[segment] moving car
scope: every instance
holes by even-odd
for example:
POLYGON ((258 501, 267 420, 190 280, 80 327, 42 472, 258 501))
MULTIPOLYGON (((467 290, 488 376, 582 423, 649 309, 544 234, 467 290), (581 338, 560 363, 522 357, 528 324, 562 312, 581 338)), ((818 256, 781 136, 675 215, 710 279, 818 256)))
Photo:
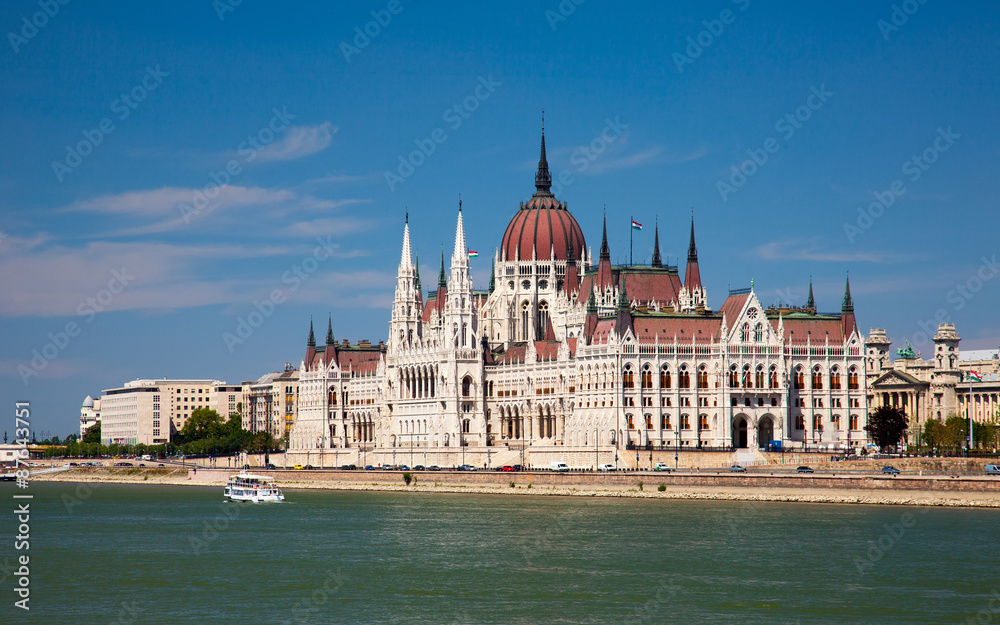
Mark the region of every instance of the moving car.
POLYGON ((476 470, 474 466, 466 464, 464 464, 459 466, 457 470, 462 471, 474 471, 476 470))
POLYGON ((502 472, 514 472, 515 470, 513 466, 511 465, 504 465, 501 469, 502 472))
POLYGON ((669 467, 666 463, 660 462, 653 467, 653 471, 664 471, 668 472, 673 471, 673 468, 669 467))
POLYGON ((550 470, 558 472, 569 472, 569 467, 565 462, 557 461, 553 461, 550 465, 550 470))
POLYGON ((611 471, 615 471, 614 465, 610 464, 602 464, 598 467, 598 471, 606 472, 611 471))
POLYGON ((428 472, 429 471, 440 471, 440 467, 436 465, 431 465, 427 467, 428 472))
POLYGON ((802 466, 796 467, 796 472, 799 473, 814 473, 814 469, 808 466, 802 466))
POLYGON ((746 467, 743 466, 738 464, 735 464, 730 466, 729 471, 732 472, 737 472, 746 473, 747 471, 746 467))
POLYGON ((375 470, 375 467, 371 465, 366 465, 364 468, 364 470, 369 471, 375 470))
POLYGON ((884 474, 893 475, 897 475, 901 473, 900 470, 892 466, 887 465, 881 468, 881 473, 884 474))
POLYGON ((1000 465, 985 465, 985 473, 988 475, 1000 475, 1000 465))
POLYGON ((303 465, 299 464, 294 465, 294 467, 295 470, 301 470, 304 468, 303 465))

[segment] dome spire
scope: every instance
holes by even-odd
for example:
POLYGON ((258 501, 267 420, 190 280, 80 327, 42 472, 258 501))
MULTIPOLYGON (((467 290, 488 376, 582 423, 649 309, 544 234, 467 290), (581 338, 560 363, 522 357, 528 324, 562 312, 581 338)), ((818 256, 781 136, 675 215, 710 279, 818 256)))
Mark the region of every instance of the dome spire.
POLYGON ((806 305, 806 308, 815 313, 815 301, 813 291, 813 283, 812 278, 810 275, 809 288, 809 293, 806 305))
POLYGON ((603 221, 603 226, 602 243, 600 252, 600 256, 599 260, 603 261, 606 260, 610 261, 610 253, 607 236, 606 217, 606 206, 603 221))
POLYGON ((657 218, 654 233, 654 247, 651 265, 652 267, 661 268, 662 266, 662 260, 659 246, 658 233, 658 220, 657 218))
POLYGON ((547 160, 544 127, 544 109, 542 112, 542 127, 540 157, 538 167, 535 178, 536 191, 535 196, 552 196, 551 189, 551 174, 550 174, 547 160))

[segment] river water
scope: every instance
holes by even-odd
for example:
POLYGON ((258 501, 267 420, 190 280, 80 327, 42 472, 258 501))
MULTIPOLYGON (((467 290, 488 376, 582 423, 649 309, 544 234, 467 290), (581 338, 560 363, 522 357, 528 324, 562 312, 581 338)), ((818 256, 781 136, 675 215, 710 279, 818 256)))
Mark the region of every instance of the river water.
MULTIPOLYGON (((497 623, 955 623, 1000 621, 1000 510, 482 495, 287 491, 285 505, 228 504, 222 502, 222 488, 165 486, 31 483, 31 612, 14 609, 13 577, 4 577, 0 623, 202 623, 214 625, 264 623, 497 623)), ((0 560, 13 561, 15 525, 11 511, 0 515, 0 560)), ((0 494, 12 512, 14 485, 2 484, 0 494)))

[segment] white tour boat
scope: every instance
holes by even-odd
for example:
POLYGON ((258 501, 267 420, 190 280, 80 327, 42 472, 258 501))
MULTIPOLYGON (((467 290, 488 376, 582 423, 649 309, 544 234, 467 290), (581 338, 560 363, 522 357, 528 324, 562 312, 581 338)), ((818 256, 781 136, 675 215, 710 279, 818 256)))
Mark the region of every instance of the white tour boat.
POLYGON ((225 497, 231 501, 260 503, 265 502, 276 503, 284 501, 284 496, 272 477, 245 473, 240 473, 229 478, 225 490, 225 497))

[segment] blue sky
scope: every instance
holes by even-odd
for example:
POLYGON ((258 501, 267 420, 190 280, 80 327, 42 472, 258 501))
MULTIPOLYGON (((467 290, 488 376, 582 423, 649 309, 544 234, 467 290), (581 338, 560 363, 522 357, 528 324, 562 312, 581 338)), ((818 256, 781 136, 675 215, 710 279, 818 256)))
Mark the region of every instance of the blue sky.
POLYGON ((31 400, 37 432, 74 433, 82 398, 139 377, 215 378, 237 383, 301 360, 311 314, 322 328, 331 313, 337 339, 382 339, 386 332, 404 213, 408 210, 425 284, 434 282, 441 245, 450 250, 460 193, 477 284, 485 287, 491 254, 520 201, 530 197, 543 108, 551 169, 572 179, 558 190, 597 251, 603 206, 607 206, 613 261, 628 261, 629 215, 648 226, 635 237, 636 260, 647 261, 657 218, 663 251, 674 264, 686 251, 689 217, 694 209, 703 278, 713 307, 721 306, 728 289, 754 285, 762 301, 803 304, 812 275, 820 310, 839 310, 848 271, 861 328, 885 327, 898 348, 944 317, 956 323, 965 348, 995 348, 1000 343, 997 191, 999 8, 995 3, 766 3, 756 0, 615 4, 600 1, 470 4, 456 2, 242 3, 234 7, 206 0, 156 7, 130 2, 72 2, 41 18, 38 1, 13 0, 0 6, 2 106, 0 110, 0 275, 6 296, 0 299, 0 390, 7 401, 31 400), (223 337, 277 289, 282 300, 243 343, 227 345, 223 337), (386 181, 421 144, 434 151, 398 181, 386 181))

